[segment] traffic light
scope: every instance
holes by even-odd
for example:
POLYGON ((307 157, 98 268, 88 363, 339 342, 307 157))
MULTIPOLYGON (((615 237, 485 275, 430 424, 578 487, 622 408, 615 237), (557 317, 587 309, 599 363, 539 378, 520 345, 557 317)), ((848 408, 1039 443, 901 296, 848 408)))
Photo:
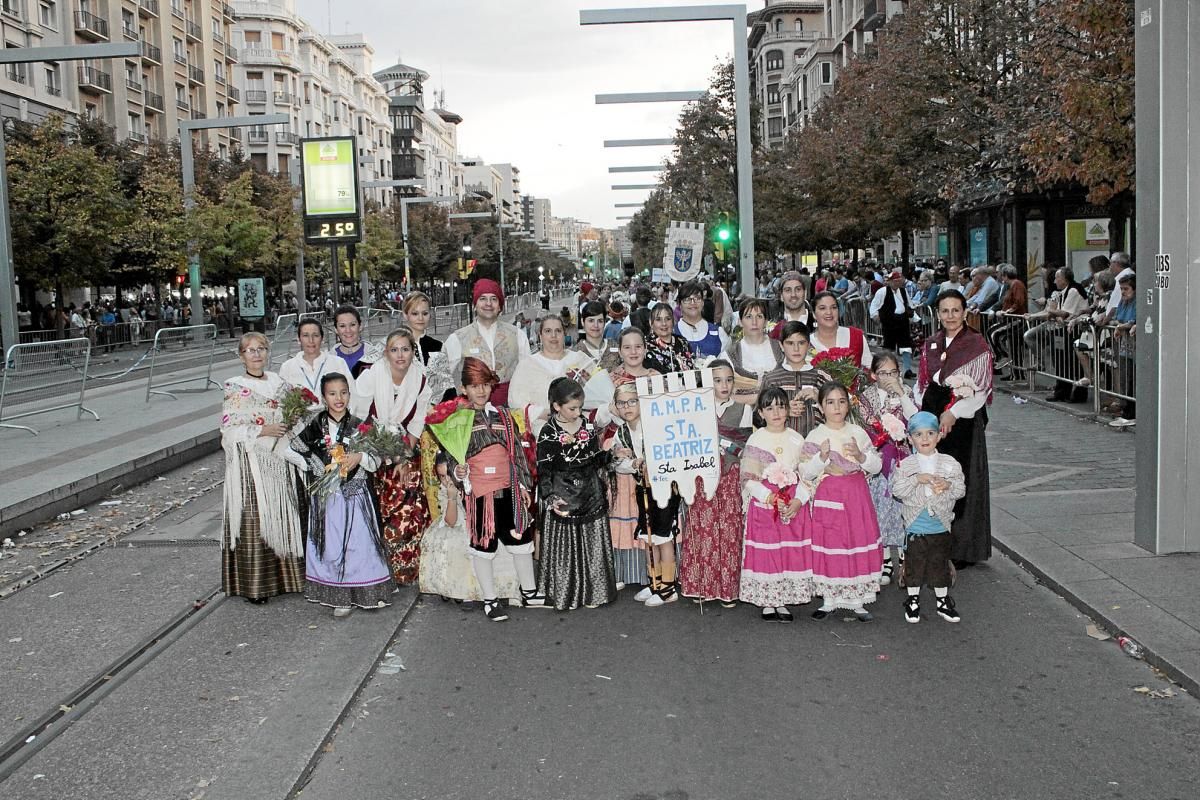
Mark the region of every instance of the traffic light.
POLYGON ((725 261, 729 251, 736 247, 736 227, 730 219, 730 215, 726 212, 722 212, 713 231, 713 246, 714 258, 720 262, 725 261))

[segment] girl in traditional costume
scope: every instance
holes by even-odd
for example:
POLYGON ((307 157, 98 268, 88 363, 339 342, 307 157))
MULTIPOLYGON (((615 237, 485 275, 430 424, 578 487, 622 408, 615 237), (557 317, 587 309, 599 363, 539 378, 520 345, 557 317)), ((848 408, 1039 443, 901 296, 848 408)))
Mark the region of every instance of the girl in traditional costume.
POLYGON ((760 607, 762 620, 788 622, 794 619, 788 604, 803 604, 811 601, 812 557, 803 521, 807 514, 804 505, 809 498, 809 490, 797 471, 805 439, 787 426, 789 397, 783 389, 771 388, 763 391, 759 398, 756 421, 761 424, 747 440, 741 464, 741 483, 746 512, 744 524, 744 551, 740 585, 740 599, 760 607))
POLYGON ((615 387, 612 409, 618 421, 613 437, 605 442, 606 447, 611 448, 613 456, 611 467, 613 474, 609 491, 609 524, 612 541, 614 570, 617 590, 628 584, 646 585, 648 580, 645 543, 636 536, 641 521, 637 497, 638 482, 642 473, 642 466, 635 454, 641 451, 640 409, 635 384, 626 382, 615 387))
POLYGON ((601 450, 600 430, 581 416, 584 393, 583 387, 571 378, 561 377, 550 383, 547 400, 553 415, 540 431, 537 443, 538 493, 542 509, 540 593, 559 610, 600 606, 616 599, 611 536, 608 523, 607 488, 604 469, 609 459, 609 452, 601 450))
MULTIPOLYGON (((334 617, 348 617, 355 607, 374 608, 388 605, 388 597, 397 590, 387 563, 387 551, 381 530, 377 500, 371 485, 371 475, 379 466, 378 460, 367 454, 353 452, 345 454, 342 468, 348 471, 340 486, 324 502, 314 496, 309 507, 309 535, 306 550, 305 596, 309 601, 333 608, 334 617)), ((338 445, 345 446, 363 422, 348 412, 351 395, 348 377, 330 372, 323 377, 320 387, 325 409, 317 413, 291 440, 291 448, 305 459, 310 474, 321 476, 333 460, 333 452, 338 445)))
POLYGON ((352 410, 355 416, 402 428, 412 446, 413 455, 404 461, 383 466, 376 474, 384 539, 387 544, 389 565, 397 585, 417 583, 419 567, 419 539, 431 521, 422 478, 420 440, 431 395, 421 364, 415 362, 416 344, 414 333, 406 328, 400 328, 389 334, 386 340, 384 358, 358 376, 352 401, 352 410))
POLYGON ((817 482, 812 502, 812 514, 801 516, 810 539, 812 552, 813 593, 822 597, 823 603, 811 616, 821 620, 838 608, 851 609, 860 621, 867 622, 873 618, 864 606, 874 600, 879 589, 882 564, 879 530, 866 477, 880 472, 881 460, 865 430, 848 420, 850 402, 849 391, 839 383, 829 382, 822 386, 818 395, 825 421, 811 432, 805 440, 801 465, 803 477, 817 482))
POLYGON ((703 600, 718 600, 730 608, 738 600, 742 560, 744 520, 740 481, 741 454, 752 429, 752 408, 733 400, 734 372, 732 365, 725 360, 715 360, 708 365, 712 372, 718 422, 720 462, 720 479, 711 501, 699 491, 688 510, 682 544, 680 577, 681 591, 686 596, 703 600))
POLYGON ((904 557, 905 528, 901 513, 901 505, 892 495, 890 480, 895 466, 910 453, 907 434, 907 423, 918 411, 911 389, 902 383, 899 359, 890 351, 882 350, 875 353, 872 359, 871 373, 876 381, 860 392, 860 410, 873 444, 881 455, 882 469, 867 480, 880 529, 884 560, 880 585, 890 585, 895 571, 902 566, 904 557))
POLYGON ((473 568, 484 597, 484 613, 495 622, 509 618, 498 598, 492 561, 501 544, 511 554, 521 587, 522 605, 526 607, 546 607, 546 598, 537 588, 533 565, 534 531, 532 515, 533 483, 528 461, 523 453, 520 434, 508 409, 493 406, 489 399, 500 378, 483 360, 468 356, 463 362, 461 381, 468 402, 475 416, 463 464, 450 457, 451 472, 463 488, 473 568))
POLYGON ((269 344, 264 335, 254 332, 242 335, 238 348, 245 374, 225 381, 221 435, 222 447, 225 453, 224 512, 222 547, 222 588, 226 594, 243 596, 253 603, 265 603, 270 596, 304 589, 304 550, 296 467, 299 459, 280 438, 286 434, 280 400, 289 387, 278 374, 265 370, 269 360, 269 344))

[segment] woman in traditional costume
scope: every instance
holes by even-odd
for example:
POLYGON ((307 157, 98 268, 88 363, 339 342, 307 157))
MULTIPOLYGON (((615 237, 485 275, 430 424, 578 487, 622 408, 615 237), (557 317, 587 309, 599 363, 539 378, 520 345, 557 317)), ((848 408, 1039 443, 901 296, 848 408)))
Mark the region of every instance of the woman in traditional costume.
POLYGON ((812 556, 803 522, 809 493, 797 470, 804 442, 803 437, 788 427, 788 395, 781 388, 769 388, 761 393, 757 409, 758 421, 762 423, 749 437, 743 455, 740 474, 745 508, 743 562, 740 580, 740 599, 760 607, 762 620, 790 622, 794 619, 789 606, 811 601, 812 556))
POLYGON ((870 349, 863 331, 858 328, 839 325, 839 313, 837 295, 827 291, 816 294, 813 299, 814 316, 816 324, 811 337, 811 349, 815 354, 834 348, 848 348, 854 353, 856 362, 864 369, 869 368, 871 361, 870 349))
POLYGON ((555 379, 550 385, 547 400, 553 415, 540 431, 537 442, 538 494, 542 510, 539 592, 559 610, 599 606, 616 600, 612 545, 608 522, 607 484, 604 476, 610 453, 601 449, 600 430, 582 416, 584 389, 578 382, 566 377, 555 379))
POLYGON ((985 434, 988 418, 986 406, 992 399, 993 358, 986 341, 980 334, 965 325, 965 301, 959 292, 949 291, 940 293, 935 304, 942 328, 923 345, 915 395, 918 406, 938 417, 942 436, 938 451, 954 458, 961 465, 966 481, 966 495, 954 507, 952 559, 959 568, 985 560, 991 555, 990 497, 988 457, 985 434))
POLYGON ((740 480, 741 453, 752 430, 752 408, 733 400, 734 372, 731 363, 718 359, 708 365, 712 372, 718 422, 720 461, 720 478, 712 500, 707 499, 701 491, 697 493, 688 511, 682 545, 680 576, 681 591, 684 596, 705 600, 718 600, 730 608, 738 601, 742 559, 744 522, 740 480))
POLYGON ((650 334, 646 341, 646 351, 645 362, 647 366, 662 374, 692 370, 695 366, 691 348, 686 340, 674 331, 675 321, 674 311, 670 305, 659 302, 651 309, 650 324, 650 334))
POLYGON ((779 342, 767 336, 768 301, 757 298, 747 298, 740 304, 739 313, 742 335, 738 341, 731 342, 726 351, 727 357, 737 373, 760 381, 767 374, 779 367, 784 358, 784 353, 779 342))
POLYGON ((383 467, 376 474, 384 537, 388 550, 388 561, 396 583, 403 586, 418 581, 420 537, 432 521, 422 479, 420 440, 431 395, 421 364, 415 363, 416 337, 410 329, 400 328, 387 335, 383 359, 361 374, 356 383, 352 405, 355 415, 373 422, 396 426, 405 432, 414 454, 409 458, 383 467))
POLYGON ((839 383, 829 382, 820 387, 819 398, 825 421, 806 436, 801 463, 802 478, 816 482, 811 515, 800 515, 811 544, 813 593, 822 597, 823 603, 811 616, 821 620, 838 608, 851 609, 860 621, 869 622, 873 618, 865 606, 874 601, 879 590, 882 564, 879 530, 866 478, 880 470, 881 460, 865 430, 849 421, 850 399, 848 390, 839 383))
MULTIPOLYGON (((583 333, 573 349, 586 357, 595 365, 605 370, 609 370, 619 365, 620 357, 615 340, 609 340, 604 337, 604 330, 608 321, 607 309, 602 301, 586 302, 580 309, 580 327, 583 333)), ((564 327, 564 342, 566 341, 564 327)))
MULTIPOLYGON (((549 314, 538 321, 537 332, 540 344, 539 351, 531 355, 522 357, 513 373, 508 398, 509 408, 528 419, 530 433, 535 439, 552 414, 547 400, 549 389, 553 381, 560 377, 573 376, 586 380, 584 376, 594 363, 589 356, 575 350, 569 351, 565 350, 565 330, 559 317, 549 314)), ((605 410, 601 424, 607 424, 608 414, 605 410)))
POLYGON ((483 361, 473 357, 463 359, 461 382, 474 419, 463 463, 458 463, 450 456, 451 473, 463 488, 473 567, 484 597, 484 613, 492 621, 503 621, 509 617, 498 599, 492 560, 501 545, 511 554, 521 587, 522 605, 526 607, 546 607, 546 598, 537 588, 533 565, 534 531, 532 523, 533 481, 528 461, 523 452, 520 434, 509 410, 492 405, 489 398, 500 377, 483 361))
POLYGON ((265 603, 270 596, 304 590, 304 544, 299 509, 297 457, 281 439, 286 433, 280 400, 289 387, 280 376, 266 369, 269 359, 269 342, 261 333, 251 332, 242 336, 238 347, 245 374, 225 381, 220 440, 225 453, 224 512, 222 547, 222 589, 226 594, 246 597, 250 602, 265 603))
POLYGON ((359 311, 353 305, 342 305, 337 308, 334 314, 335 328, 338 343, 333 352, 344 361, 351 371, 348 377, 355 378, 383 357, 383 350, 378 344, 367 341, 361 337, 362 323, 359 311))
MULTIPOLYGON (((334 468, 344 469, 347 473, 340 486, 323 501, 314 496, 310 503, 310 532, 306 549, 306 600, 333 608, 333 616, 341 618, 348 617, 355 607, 369 609, 388 605, 388 598, 397 590, 388 566, 386 545, 382 536, 377 499, 371 486, 373 473, 380 465, 370 454, 351 452, 345 454, 343 464, 334 468)), ((334 452, 340 444, 344 448, 363 422, 348 412, 351 394, 348 376, 330 372, 322 378, 321 391, 325 409, 319 412, 292 438, 291 448, 306 460, 309 473, 318 477, 324 474, 334 460, 334 452)))
POLYGON ((413 332, 418 360, 424 369, 431 392, 431 397, 436 400, 443 398, 447 391, 455 389, 457 380, 451 373, 448 358, 442 353, 443 343, 427 333, 432 313, 431 299, 425 294, 419 291, 410 293, 404 300, 403 309, 408 326, 413 332))

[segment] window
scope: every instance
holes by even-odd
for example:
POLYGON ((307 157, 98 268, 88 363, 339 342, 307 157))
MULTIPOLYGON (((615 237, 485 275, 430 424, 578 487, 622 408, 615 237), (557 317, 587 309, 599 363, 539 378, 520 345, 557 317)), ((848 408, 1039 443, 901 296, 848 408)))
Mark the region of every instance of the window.
POLYGON ((223 27, 220 20, 216 18, 212 18, 211 23, 211 27, 213 38, 216 40, 223 40, 223 27))
MULTIPOLYGON (((27 64, 21 63, 7 64, 5 70, 5 74, 8 79, 15 82, 23 84, 28 82, 27 64)), ((21 46, 8 43, 6 43, 6 49, 17 49, 21 46)))
POLYGON ((271 41, 272 49, 277 50, 287 50, 286 46, 284 34, 280 32, 271 32, 271 41))
POLYGON ((783 27, 783 21, 780 17, 774 20, 774 32, 781 32, 783 27))
POLYGON ((176 61, 180 61, 182 63, 186 63, 187 58, 186 49, 183 40, 177 38, 173 38, 172 43, 172 51, 176 61))
POLYGON ((122 30, 124 35, 128 38, 133 39, 137 39, 137 27, 136 16, 133 12, 126 9, 122 9, 122 30))
POLYGON ((57 4, 56 0, 42 0, 39 5, 39 18, 40 24, 44 27, 52 29, 57 29, 57 4))
POLYGON ((86 119, 93 120, 97 119, 98 111, 96 104, 90 102, 86 103, 85 102, 84 113, 86 119))
POLYGON ((44 71, 46 93, 56 96, 61 96, 62 92, 61 83, 61 79, 58 65, 54 63, 46 63, 44 71))
POLYGON ((140 139, 142 135, 143 129, 142 116, 130 112, 128 115, 128 126, 131 138, 135 138, 140 139))
POLYGON ((805 54, 805 50, 802 48, 795 50, 793 55, 794 63, 800 63, 803 61, 805 54))
POLYGON ((783 119, 779 117, 773 117, 768 120, 768 136, 773 138, 782 136, 783 130, 783 119))
POLYGON ((826 85, 833 83, 832 72, 832 63, 828 62, 821 63, 821 84, 826 85))
POLYGON ((225 104, 219 100, 216 104, 216 116, 221 117, 225 116, 225 104))
POLYGON ((220 83, 225 83, 224 64, 222 60, 216 59, 218 60, 214 60, 214 79, 220 83))
POLYGON ((261 35, 261 31, 253 30, 244 31, 244 41, 247 46, 256 45, 260 45, 262 41, 261 35))
POLYGON ((796 18, 794 25, 794 30, 799 32, 804 30, 804 23, 802 19, 796 18))
POLYGON ((784 61, 783 52, 779 50, 772 50, 767 53, 765 57, 767 71, 782 70, 784 61))
POLYGON ((175 97, 176 101, 186 103, 188 98, 186 87, 180 84, 175 84, 175 97))
POLYGON ((779 104, 781 100, 780 101, 779 84, 770 84, 767 88, 767 104, 779 104))

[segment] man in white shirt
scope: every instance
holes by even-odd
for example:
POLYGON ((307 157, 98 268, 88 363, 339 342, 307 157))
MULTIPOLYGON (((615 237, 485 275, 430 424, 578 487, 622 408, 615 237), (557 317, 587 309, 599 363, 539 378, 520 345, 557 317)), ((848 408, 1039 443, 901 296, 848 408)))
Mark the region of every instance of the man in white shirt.
POLYGON ((941 284, 937 294, 950 290, 961 291, 961 286, 959 280, 960 267, 956 265, 951 265, 948 271, 948 279, 941 284))
POLYGON ((503 290, 496 281, 487 278, 476 281, 473 290, 475 321, 451 334, 446 340, 443 346, 451 376, 459 381, 462 362, 466 356, 475 357, 487 363, 497 374, 501 381, 493 390, 490 401, 498 406, 507 407, 509 382, 520 358, 529 356, 531 351, 528 337, 513 325, 499 321, 504 301, 503 290))
POLYGON ((1109 271, 1114 275, 1114 288, 1106 305, 1106 314, 1111 316, 1121 301, 1120 279, 1128 275, 1133 275, 1134 271, 1130 265, 1130 255, 1125 252, 1117 251, 1110 256, 1109 271))
POLYGON ((895 269, 889 275, 885 285, 876 291, 869 306, 869 313, 871 318, 879 321, 883 339, 884 348, 900 355, 902 362, 901 366, 906 376, 912 372, 912 353, 913 347, 910 322, 913 315, 912 305, 904 286, 904 276, 900 269, 895 269))

